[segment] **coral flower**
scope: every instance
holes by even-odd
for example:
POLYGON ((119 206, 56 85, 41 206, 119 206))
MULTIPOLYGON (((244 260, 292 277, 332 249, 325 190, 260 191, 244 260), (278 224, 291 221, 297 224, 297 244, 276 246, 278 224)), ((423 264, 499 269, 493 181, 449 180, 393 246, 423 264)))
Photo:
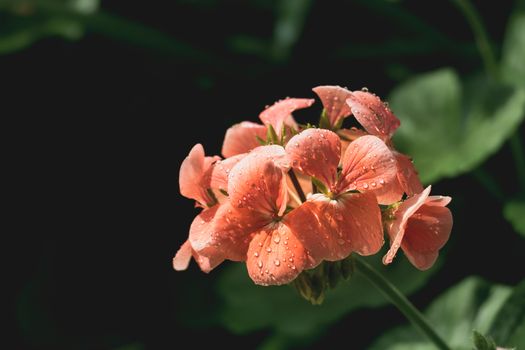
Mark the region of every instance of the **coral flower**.
MULTIPOLYGON (((197 216, 196 220, 205 217, 214 216, 220 205, 218 198, 222 199, 220 191, 226 188, 228 174, 230 170, 244 155, 239 155, 222 161, 218 156, 210 157, 206 157, 203 148, 201 144, 196 144, 181 165, 179 176, 180 193, 185 197, 196 200, 196 206, 203 208, 203 211, 197 216)), ((173 259, 173 266, 175 270, 185 270, 193 256, 202 271, 209 272, 225 259, 218 252, 209 250, 207 256, 201 255, 191 247, 189 240, 187 240, 178 251, 173 259)))
POLYGON ((271 125, 277 134, 278 138, 282 136, 283 128, 297 130, 298 126, 291 114, 296 110, 309 107, 314 103, 314 99, 294 98, 286 98, 265 109, 259 116, 264 125, 246 121, 242 122, 231 127, 227 130, 223 144, 222 153, 224 157, 230 157, 239 154, 245 153, 261 145, 256 138, 266 139, 268 125, 271 125))
POLYGON ((380 189, 394 179, 397 170, 392 153, 378 137, 368 135, 361 137, 349 145, 342 159, 342 170, 338 173, 338 166, 341 155, 341 144, 338 135, 333 132, 322 129, 307 129, 291 139, 285 148, 293 167, 302 172, 319 180, 326 188, 325 193, 311 195, 308 200, 289 214, 289 226, 295 232, 300 233, 299 237, 309 249, 312 257, 316 260, 326 260, 335 261, 345 258, 353 251, 363 255, 370 255, 378 252, 383 243, 383 232, 381 222, 381 214, 373 191, 380 189))
MULTIPOLYGON (((410 196, 423 190, 416 171, 409 157, 396 151, 393 146, 391 138, 396 130, 400 125, 400 121, 392 112, 388 106, 375 95, 366 91, 352 91, 336 86, 320 86, 313 89, 319 96, 323 104, 328 120, 333 121, 335 126, 341 119, 353 114, 357 121, 361 124, 368 134, 376 136, 383 140, 389 147, 395 158, 398 166, 397 181, 393 181, 379 191, 375 192, 380 204, 390 204, 399 201, 405 193, 410 196)), ((350 141, 362 136, 363 132, 355 129, 349 130, 342 129, 339 134, 350 141)))
POLYGON ((228 184, 229 201, 219 207, 213 217, 204 217, 193 224, 190 230, 190 244, 196 251, 205 256, 218 254, 223 258, 240 261, 246 261, 248 272, 254 282, 261 285, 277 285, 289 283, 305 268, 313 267, 316 262, 312 260, 304 246, 290 226, 290 221, 285 213, 288 199, 285 173, 288 168, 285 151, 281 146, 261 146, 255 149, 235 165, 230 172, 228 184))
POLYGON ((390 238, 391 246, 389 250, 383 259, 383 264, 390 264, 395 256, 400 247, 411 263, 420 270, 425 270, 431 267, 437 259, 440 250, 449 238, 453 223, 451 212, 446 206, 451 200, 451 197, 441 196, 429 196, 431 188, 429 185, 424 191, 406 200, 388 211, 385 216, 387 220, 385 224, 387 232, 390 238))

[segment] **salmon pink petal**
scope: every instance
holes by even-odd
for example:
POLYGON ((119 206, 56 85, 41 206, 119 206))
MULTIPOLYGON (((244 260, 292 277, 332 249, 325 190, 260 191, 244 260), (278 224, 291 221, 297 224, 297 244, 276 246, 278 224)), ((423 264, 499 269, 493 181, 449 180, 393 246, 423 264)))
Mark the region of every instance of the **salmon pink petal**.
POLYGON ((273 145, 271 146, 261 146, 253 151, 235 165, 230 173, 228 185, 228 193, 233 206, 239 208, 244 208, 261 213, 270 219, 277 215, 282 213, 286 207, 287 197, 287 193, 286 178, 282 170, 283 163, 286 158, 286 154, 283 147, 273 145))
POLYGON ((397 169, 395 159, 393 154, 383 141, 374 136, 368 135, 359 138, 351 143, 348 147, 344 155, 342 162, 343 168, 340 177, 338 192, 340 193, 349 190, 357 190, 361 191, 376 190, 381 188, 386 184, 396 180, 397 169))
POLYGON ((373 192, 376 196, 378 203, 382 205, 389 205, 398 202, 402 199, 405 192, 404 188, 401 185, 398 179, 394 178, 391 182, 385 182, 384 186, 373 192))
POLYGON ((192 249, 189 240, 186 240, 182 245, 178 251, 173 259, 173 268, 178 271, 182 271, 187 269, 188 266, 192 256, 192 249))
POLYGON ((439 251, 444 245, 448 241, 453 224, 452 215, 449 209, 445 207, 436 205, 426 205, 425 202, 417 212, 409 218, 405 231, 405 235, 401 245, 402 250, 413 265, 421 270, 425 270, 431 267, 437 258, 439 251))
POLYGON ((409 196, 419 193, 423 192, 423 187, 419 179, 418 174, 410 158, 406 155, 394 152, 396 158, 398 171, 397 176, 399 182, 405 193, 409 196))
POLYGON ((227 202, 224 204, 207 209, 197 216, 191 225, 189 238, 191 245, 195 252, 213 262, 219 261, 220 262, 225 259, 236 261, 244 261, 246 258, 246 252, 253 232, 259 229, 269 222, 266 219, 255 213, 242 209, 236 209, 227 202))
POLYGON ((281 132, 284 124, 297 131, 297 124, 291 114, 296 110, 309 107, 316 101, 312 99, 296 98, 287 98, 277 102, 273 105, 265 109, 259 116, 260 120, 266 125, 272 125, 278 136, 281 136, 281 132))
POLYGON ((213 167, 211 176, 210 187, 214 190, 218 190, 227 191, 228 181, 228 177, 231 170, 238 162, 246 156, 246 154, 240 154, 226 159, 217 161, 213 167))
POLYGON ((247 121, 244 121, 229 128, 226 132, 222 148, 222 155, 226 158, 236 155, 249 152, 251 150, 261 145, 260 144, 256 137, 266 140, 267 127, 263 125, 247 121))
POLYGON ((393 213, 394 218, 385 224, 390 240, 390 248, 386 255, 382 258, 385 265, 392 262, 398 250, 401 246, 405 233, 406 226, 409 219, 425 202, 428 197, 431 190, 431 186, 428 186, 424 191, 407 199, 399 205, 399 206, 393 213))
POLYGON ((442 206, 442 207, 446 206, 451 202, 452 198, 448 196, 442 196, 438 195, 440 196, 429 196, 425 202, 425 205, 428 206, 442 206))
POLYGON ((291 163, 292 167, 310 176, 314 176, 330 187, 335 183, 337 174, 337 167, 339 163, 341 151, 341 143, 337 134, 328 130, 311 128, 303 131, 291 139, 286 146, 286 152, 291 163))
POLYGON ((341 119, 346 117, 351 114, 351 110, 346 101, 352 93, 348 90, 339 86, 319 86, 312 89, 318 95, 321 100, 331 126, 335 126, 339 121, 341 119))
POLYGON ((347 193, 332 201, 324 195, 318 194, 311 196, 309 200, 288 214, 285 219, 285 223, 295 232, 315 262, 323 260, 336 261, 346 258, 353 250, 362 255, 369 255, 377 253, 383 244, 383 232, 381 222, 381 214, 375 196, 371 193, 347 193))
POLYGON ((385 141, 389 140, 395 131, 400 125, 400 121, 382 101, 375 95, 371 93, 362 91, 353 91, 350 97, 346 100, 353 114, 358 121, 370 134, 375 135, 381 138, 385 141))
POLYGON ((249 246, 246 263, 249 275, 256 284, 263 285, 280 285, 289 283, 297 277, 297 275, 309 265, 309 260, 305 250, 302 244, 285 224, 280 222, 273 223, 256 232, 249 246))
POLYGON ((198 201, 203 205, 212 202, 212 199, 208 195, 207 190, 210 186, 212 167, 213 163, 221 158, 218 157, 205 157, 203 148, 201 144, 197 144, 192 149, 189 154, 182 163, 179 174, 179 185, 181 194, 186 197, 198 201))

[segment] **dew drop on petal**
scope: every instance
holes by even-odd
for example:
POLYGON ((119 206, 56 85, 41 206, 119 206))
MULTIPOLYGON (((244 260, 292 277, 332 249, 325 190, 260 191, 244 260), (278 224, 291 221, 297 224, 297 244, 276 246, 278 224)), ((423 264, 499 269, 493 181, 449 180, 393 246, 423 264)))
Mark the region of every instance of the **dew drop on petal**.
POLYGON ((381 185, 385 184, 385 183, 384 179, 380 179, 379 182, 381 185))
POLYGON ((257 264, 260 269, 261 267, 262 269, 263 265, 262 261, 259 260, 257 264))
POLYGON ((256 251, 254 254, 255 257, 258 257, 259 255, 258 251, 257 253, 256 251))
POLYGON ((339 245, 344 245, 345 241, 342 239, 338 239, 337 242, 339 245))
POLYGON ((267 247, 266 250, 268 253, 272 252, 272 251, 271 247, 267 247))
POLYGON ((363 186, 364 189, 368 189, 369 186, 368 183, 364 183, 363 186))
POLYGON ((275 235, 273 239, 273 240, 277 245, 280 241, 280 237, 279 235, 275 235))
POLYGON ((280 266, 280 260, 278 259, 277 258, 274 262, 274 263, 276 266, 280 266))

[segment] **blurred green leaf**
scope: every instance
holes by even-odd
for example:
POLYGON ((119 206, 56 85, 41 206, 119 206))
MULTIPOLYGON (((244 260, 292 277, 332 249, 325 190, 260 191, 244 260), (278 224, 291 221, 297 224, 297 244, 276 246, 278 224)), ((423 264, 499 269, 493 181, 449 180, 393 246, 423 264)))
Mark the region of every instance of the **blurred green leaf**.
MULTIPOLYGON (((481 333, 486 334, 497 314, 509 297, 512 291, 510 287, 498 285, 492 285, 476 277, 470 277, 454 286, 439 297, 430 305, 425 314, 438 333, 442 336, 453 349, 462 350, 472 350, 471 333, 475 329, 481 333)), ((379 338, 369 349, 374 350, 435 350, 436 348, 411 325, 407 325, 391 330, 379 338)))
POLYGON ((473 341, 475 346, 475 350, 497 350, 495 342, 489 337, 487 337, 480 333, 474 330, 473 335, 473 341))
POLYGON ((99 0, 78 0, 56 1, 51 0, 43 1, 24 1, 0 0, 0 14, 4 18, 0 25, 0 54, 14 52, 26 48, 38 40, 46 37, 57 36, 70 40, 76 40, 82 37, 84 33, 84 25, 79 21, 74 18, 68 18, 63 16, 50 14, 42 10, 42 5, 50 4, 66 11, 71 11, 78 14, 92 14, 99 8, 99 0))
MULTIPOLYGON (((319 306, 313 306, 302 298, 291 286, 267 287, 256 286, 249 278, 245 266, 240 264, 236 264, 231 266, 224 272, 219 281, 218 290, 224 301, 220 316, 223 325, 235 333, 243 333, 261 329, 269 329, 280 335, 279 339, 299 338, 303 341, 317 337, 327 326, 336 321, 352 310, 365 307, 378 307, 387 304, 388 300, 360 275, 355 275, 347 282, 342 282, 334 289, 327 292, 324 303, 319 306)), ((410 265, 406 259, 397 259, 393 264, 386 267, 381 264, 381 253, 365 259, 383 273, 387 275, 390 280, 407 295, 412 293, 424 285, 427 280, 440 266, 434 266, 430 271, 420 272, 410 265)))
POLYGON ((507 82, 512 83, 525 88, 525 13, 516 12, 510 20, 509 23, 503 47, 501 67, 503 77, 507 82))
POLYGON ((277 18, 274 27, 272 51, 274 59, 279 60, 284 60, 289 56, 293 47, 302 33, 306 18, 312 5, 312 0, 281 0, 278 5, 277 10, 277 18))
POLYGON ((474 168, 499 149, 503 143, 516 129, 525 115, 525 91, 509 86, 498 84, 488 79, 482 78, 473 79, 462 86, 456 73, 450 69, 441 69, 430 73, 423 74, 402 84, 393 91, 389 100, 394 113, 400 118, 402 125, 396 133, 395 140, 399 149, 414 158, 415 164, 420 173, 422 182, 429 183, 444 177, 457 176, 474 168))
POLYGON ((505 204, 504 209, 504 216, 514 227, 515 231, 519 233, 525 237, 525 201, 521 200, 516 200, 505 204))
POLYGON ((495 319, 491 326, 489 334, 493 337, 497 344, 510 347, 515 347, 521 349, 525 348, 525 279, 515 287, 511 295, 497 314, 495 319))

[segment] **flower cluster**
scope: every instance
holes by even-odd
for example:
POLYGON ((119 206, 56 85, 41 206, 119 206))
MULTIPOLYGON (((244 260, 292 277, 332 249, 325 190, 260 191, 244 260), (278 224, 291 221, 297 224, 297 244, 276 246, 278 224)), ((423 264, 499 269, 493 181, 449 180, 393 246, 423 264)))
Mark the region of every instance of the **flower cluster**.
POLYGON ((423 189, 411 159, 395 150, 391 139, 400 122, 385 103, 367 90, 352 91, 336 86, 320 86, 313 89, 323 104, 319 127, 300 126, 291 115, 295 110, 311 107, 314 99, 286 98, 265 109, 260 115, 261 124, 246 121, 227 129, 222 149, 223 158, 206 156, 202 145, 196 144, 182 164, 179 177, 181 194, 195 201, 202 210, 192 223, 188 239, 179 250, 173 260, 175 270, 186 270, 192 256, 204 272, 208 272, 225 260, 245 262, 250 276, 257 285, 280 285, 293 281, 302 271, 312 269, 324 261, 338 261, 346 258, 353 252, 362 255, 377 254, 384 243, 384 231, 388 235, 391 247, 383 259, 384 264, 390 264, 400 247, 414 266, 423 270, 433 266, 440 249, 448 240, 452 226, 451 211, 446 207, 451 197, 430 196, 430 186, 423 189), (363 128, 342 129, 343 120, 352 115, 363 128))

